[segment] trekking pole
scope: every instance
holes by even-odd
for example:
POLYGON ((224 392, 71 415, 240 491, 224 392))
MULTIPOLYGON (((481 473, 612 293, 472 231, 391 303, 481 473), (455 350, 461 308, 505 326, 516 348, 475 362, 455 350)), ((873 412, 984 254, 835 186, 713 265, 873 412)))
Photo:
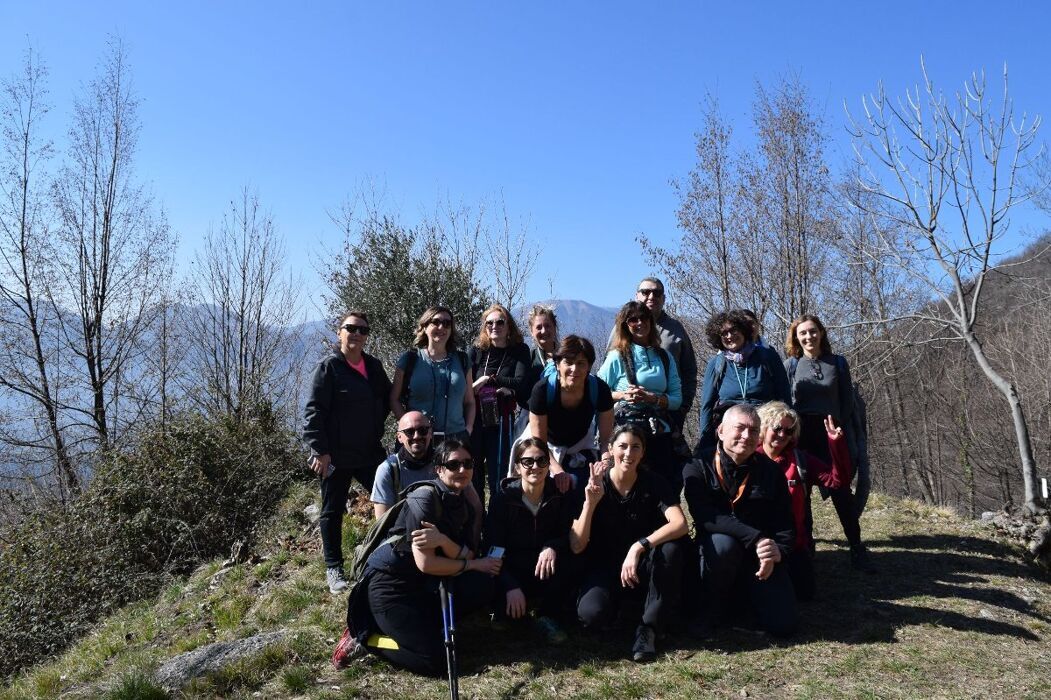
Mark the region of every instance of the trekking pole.
POLYGON ((439 594, 442 608, 444 641, 446 652, 450 700, 459 700, 458 687, 458 674, 455 643, 455 628, 453 602, 453 595, 448 592, 445 579, 441 579, 439 583, 439 594))

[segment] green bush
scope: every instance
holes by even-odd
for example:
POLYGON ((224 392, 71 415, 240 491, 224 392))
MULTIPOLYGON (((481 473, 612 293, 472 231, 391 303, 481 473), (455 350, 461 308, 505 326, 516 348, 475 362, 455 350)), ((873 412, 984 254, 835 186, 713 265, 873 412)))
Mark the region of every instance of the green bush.
POLYGON ((103 457, 89 488, 67 508, 36 512, 1 537, 6 546, 0 552, 0 674, 6 676, 67 646, 101 616, 129 602, 156 593, 172 575, 188 572, 204 559, 227 554, 235 540, 249 540, 254 527, 275 507, 304 459, 292 435, 265 416, 239 424, 226 419, 210 420, 192 414, 169 424, 166 430, 144 430, 132 451, 103 457))

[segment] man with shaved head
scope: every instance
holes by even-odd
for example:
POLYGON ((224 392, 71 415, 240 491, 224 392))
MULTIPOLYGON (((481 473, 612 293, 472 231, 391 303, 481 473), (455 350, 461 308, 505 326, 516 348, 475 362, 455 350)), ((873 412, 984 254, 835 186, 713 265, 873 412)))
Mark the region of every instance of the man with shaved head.
POLYGON ((683 473, 686 499, 696 527, 700 560, 701 589, 699 593, 701 609, 695 631, 704 636, 734 612, 753 613, 758 627, 778 637, 794 633, 797 623, 796 601, 786 563, 794 540, 794 523, 788 486, 783 472, 771 459, 756 451, 760 441, 760 418, 755 408, 747 404, 737 404, 726 411, 717 429, 718 443, 710 454, 701 454, 685 467, 683 473))
POLYGON ((410 485, 416 482, 436 478, 432 461, 433 457, 431 423, 427 416, 419 411, 408 411, 398 420, 397 433, 398 450, 378 466, 370 500, 374 505, 375 517, 379 518, 398 501, 398 494, 410 485))

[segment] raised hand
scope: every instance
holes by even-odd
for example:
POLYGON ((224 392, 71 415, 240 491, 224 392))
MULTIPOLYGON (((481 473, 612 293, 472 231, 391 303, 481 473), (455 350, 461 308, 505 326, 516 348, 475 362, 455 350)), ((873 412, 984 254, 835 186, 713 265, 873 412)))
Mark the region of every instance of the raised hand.
POLYGON ((837 440, 841 438, 843 434, 843 428, 836 426, 834 419, 831 415, 827 415, 824 421, 824 425, 829 438, 832 440, 837 440))
POLYGON ((608 467, 605 461, 600 461, 590 465, 590 473, 589 480, 584 491, 585 499, 586 503, 595 504, 604 496, 603 477, 608 467))

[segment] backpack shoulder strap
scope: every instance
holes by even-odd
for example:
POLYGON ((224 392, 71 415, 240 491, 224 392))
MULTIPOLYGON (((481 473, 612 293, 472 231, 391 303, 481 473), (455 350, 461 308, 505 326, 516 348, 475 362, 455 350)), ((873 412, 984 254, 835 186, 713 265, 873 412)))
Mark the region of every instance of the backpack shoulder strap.
POLYGON ((720 386, 725 375, 727 367, 727 360, 721 351, 716 357, 717 361, 717 364, 714 382, 716 389, 720 386))

